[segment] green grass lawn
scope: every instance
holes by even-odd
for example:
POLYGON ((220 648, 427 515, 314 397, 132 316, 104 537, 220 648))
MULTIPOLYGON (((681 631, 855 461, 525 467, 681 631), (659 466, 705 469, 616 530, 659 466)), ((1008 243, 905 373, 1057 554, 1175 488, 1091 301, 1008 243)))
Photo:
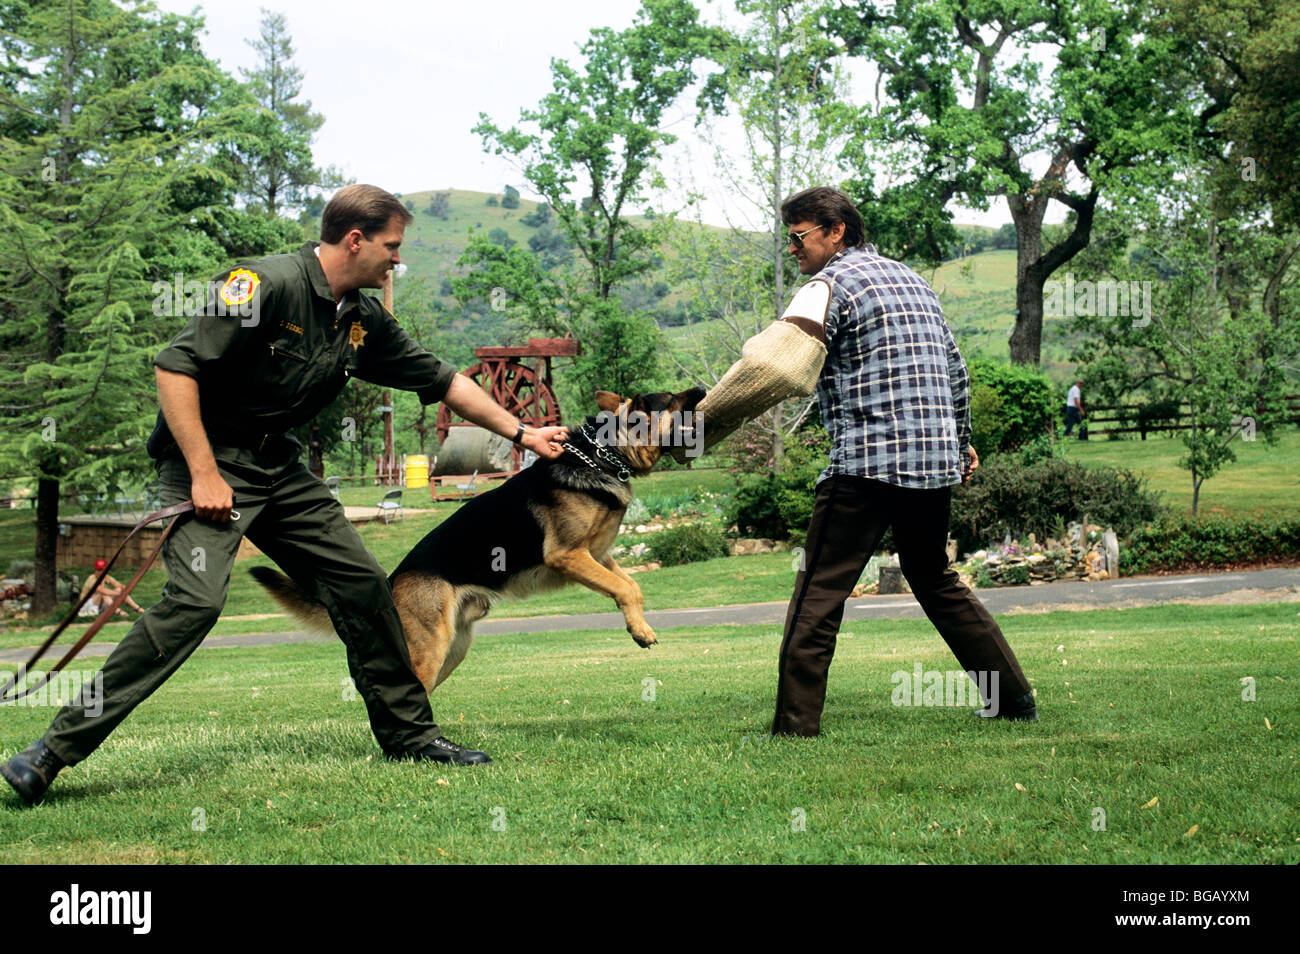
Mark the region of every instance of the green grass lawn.
MULTIPOLYGON (((1226 465, 1219 473, 1202 484, 1199 505, 1200 516, 1230 516, 1295 517, 1300 510, 1300 428, 1290 427, 1281 431, 1275 446, 1260 440, 1251 442, 1239 441, 1235 444, 1236 462, 1226 465)), ((1153 436, 1144 440, 1068 439, 1065 443, 1066 458, 1088 465, 1104 465, 1128 469, 1148 477, 1150 488, 1165 493, 1164 501, 1179 512, 1190 515, 1192 484, 1190 472, 1180 467, 1179 462, 1187 453, 1179 436, 1153 436)))
MULTIPOLYGON (((821 739, 764 741, 775 689, 776 627, 753 626, 671 630, 652 651, 639 650, 622 631, 481 637, 463 667, 434 696, 434 710, 450 738, 491 752, 495 765, 467 769, 384 762, 369 732, 361 702, 345 696, 346 670, 341 647, 309 645, 199 652, 91 758, 60 776, 44 805, 24 812, 13 797, 0 798, 0 859, 7 863, 226 862, 474 862, 1295 863, 1300 860, 1300 777, 1296 728, 1300 722, 1300 603, 1230 607, 1172 607, 1004 617, 1002 625, 1038 692, 1041 723, 987 724, 960 707, 910 708, 891 705, 894 672, 956 667, 926 621, 869 621, 846 625, 837 648, 821 739), (1257 702, 1242 701, 1242 677, 1255 679, 1257 702)), ((8 708, 0 719, 0 747, 9 754, 45 730, 49 708, 8 708)))

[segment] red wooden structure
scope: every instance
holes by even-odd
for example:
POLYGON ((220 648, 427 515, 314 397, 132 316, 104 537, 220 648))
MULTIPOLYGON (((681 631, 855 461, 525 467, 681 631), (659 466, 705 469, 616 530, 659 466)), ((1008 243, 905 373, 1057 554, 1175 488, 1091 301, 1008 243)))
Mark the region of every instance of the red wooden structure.
MULTIPOLYGON (((492 399, 524 423, 537 427, 553 426, 561 423, 560 407, 552 387, 551 360, 556 357, 573 357, 580 353, 580 343, 570 335, 563 338, 531 338, 525 347, 480 347, 474 352, 480 362, 461 372, 482 386, 492 399)), ((451 428, 475 426, 458 418, 442 403, 437 416, 437 433, 440 442, 445 442, 451 428)), ((522 458, 522 448, 514 447, 512 451, 513 471, 518 471, 522 458)))

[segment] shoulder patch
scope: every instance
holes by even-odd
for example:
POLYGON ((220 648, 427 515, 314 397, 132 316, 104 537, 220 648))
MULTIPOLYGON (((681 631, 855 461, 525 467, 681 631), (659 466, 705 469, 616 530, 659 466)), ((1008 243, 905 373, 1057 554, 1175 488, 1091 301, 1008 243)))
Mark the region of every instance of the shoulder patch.
POLYGON ((381 323, 385 320, 390 320, 395 323, 399 322, 394 313, 387 308, 380 297, 374 295, 358 294, 359 307, 363 316, 375 322, 381 323))
POLYGON ((220 290, 220 298, 227 306, 241 306, 252 300, 261 281, 257 274, 248 269, 240 268, 232 271, 220 290))

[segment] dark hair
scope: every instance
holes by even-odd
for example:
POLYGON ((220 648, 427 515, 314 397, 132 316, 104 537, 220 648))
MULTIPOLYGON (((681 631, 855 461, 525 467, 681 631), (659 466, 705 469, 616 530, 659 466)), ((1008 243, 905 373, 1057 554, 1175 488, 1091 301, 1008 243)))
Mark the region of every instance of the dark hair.
POLYGON ((851 199, 842 192, 828 187, 815 187, 800 192, 787 198, 780 207, 782 221, 786 226, 804 221, 812 221, 824 229, 828 229, 841 222, 845 225, 844 242, 846 247, 860 247, 866 243, 865 227, 860 214, 851 199))
POLYGON ((415 218, 396 197, 381 188, 372 185, 356 184, 343 187, 334 195, 323 210, 321 222, 321 242, 328 244, 336 244, 352 229, 359 228, 367 239, 385 228, 395 216, 406 226, 415 218))

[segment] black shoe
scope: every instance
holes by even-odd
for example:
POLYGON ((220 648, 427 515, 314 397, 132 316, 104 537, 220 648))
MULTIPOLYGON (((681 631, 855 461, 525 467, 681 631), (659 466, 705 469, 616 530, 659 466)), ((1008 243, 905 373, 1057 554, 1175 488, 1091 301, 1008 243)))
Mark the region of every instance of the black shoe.
POLYGON ((0 772, 28 806, 33 805, 41 798, 56 775, 65 765, 62 759, 46 746, 43 740, 39 739, 0 767, 0 772))
POLYGON ((439 737, 423 747, 410 752, 394 755, 390 754, 389 758, 395 760, 435 761, 441 763, 460 765, 483 764, 490 763, 491 759, 485 752, 466 749, 443 737, 439 737))
POLYGON ((1029 692, 1012 701, 1011 706, 999 708, 995 713, 989 707, 972 711, 973 716, 989 719, 999 718, 1020 721, 1035 722, 1039 719, 1033 694, 1029 692))

